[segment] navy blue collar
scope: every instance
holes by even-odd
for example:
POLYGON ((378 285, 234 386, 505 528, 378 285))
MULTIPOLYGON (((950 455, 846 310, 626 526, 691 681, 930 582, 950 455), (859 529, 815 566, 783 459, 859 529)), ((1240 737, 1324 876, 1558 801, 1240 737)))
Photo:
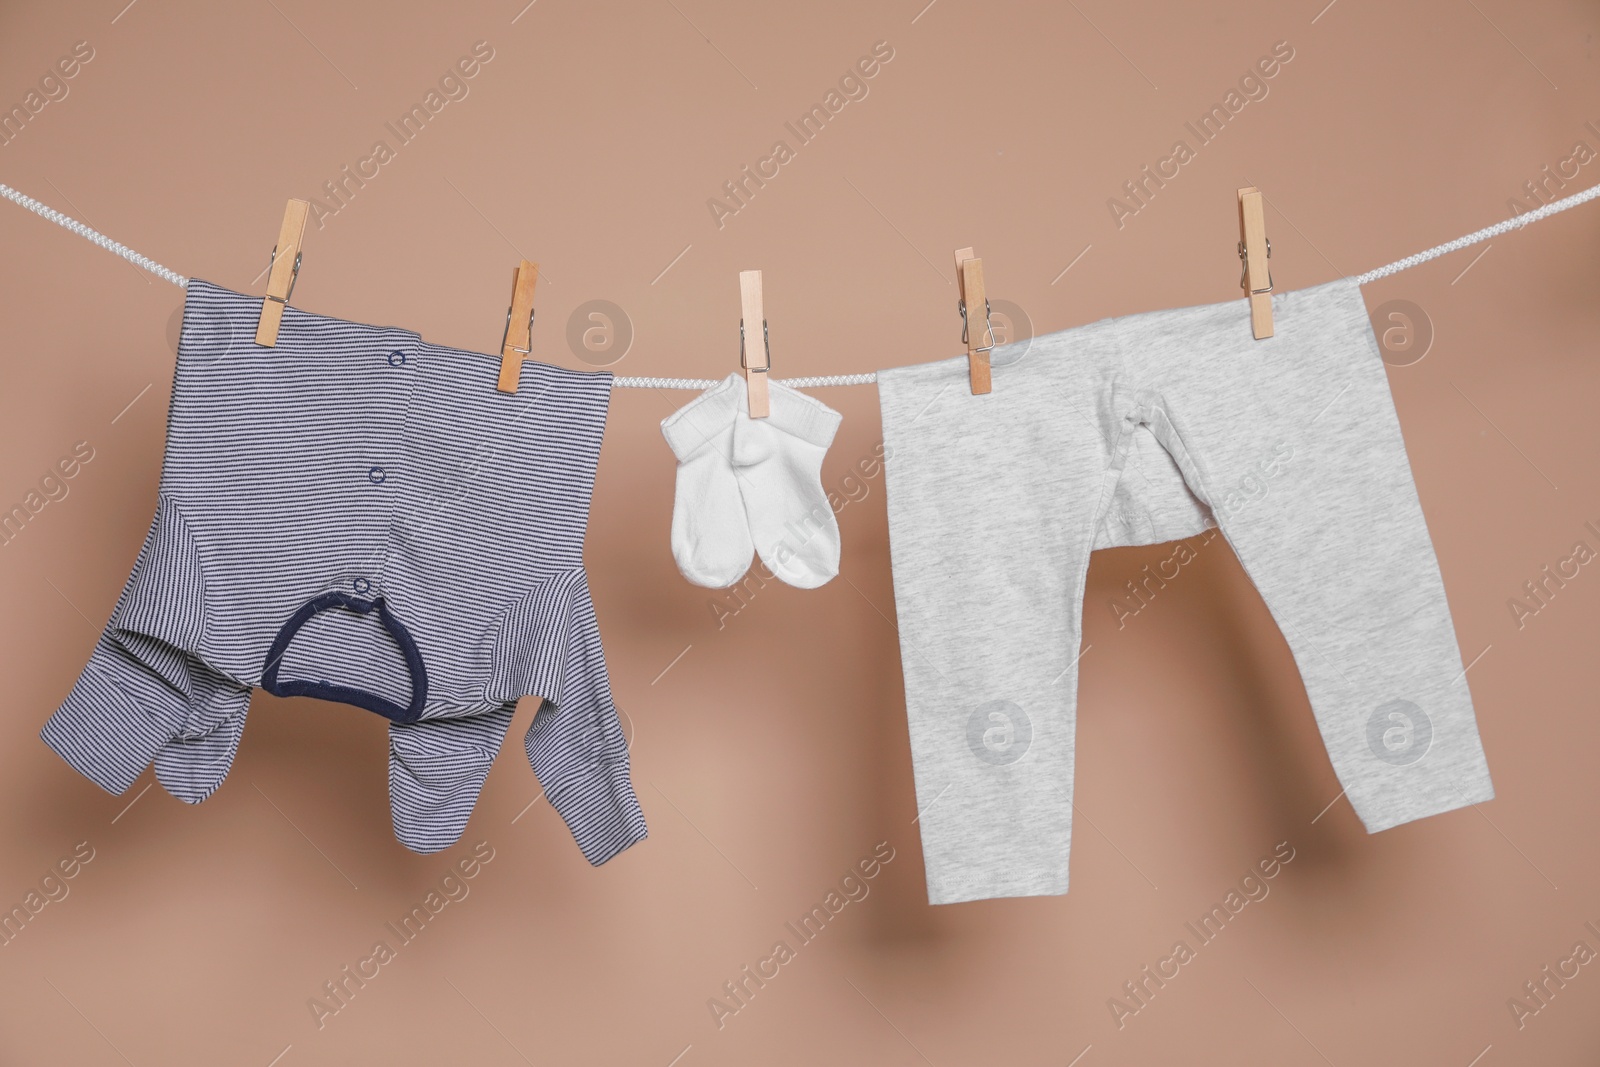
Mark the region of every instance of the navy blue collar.
POLYGON ((331 591, 315 598, 294 613, 279 631, 267 653, 260 687, 277 696, 308 696, 353 705, 378 714, 398 723, 413 723, 420 717, 427 694, 427 675, 418 647, 406 628, 389 610, 382 595, 369 600, 331 591), (394 639, 406 661, 412 681, 412 697, 409 705, 404 707, 382 697, 364 691, 325 682, 298 680, 278 681, 280 664, 290 642, 302 627, 317 614, 334 608, 343 608, 367 615, 376 610, 381 624, 394 639))

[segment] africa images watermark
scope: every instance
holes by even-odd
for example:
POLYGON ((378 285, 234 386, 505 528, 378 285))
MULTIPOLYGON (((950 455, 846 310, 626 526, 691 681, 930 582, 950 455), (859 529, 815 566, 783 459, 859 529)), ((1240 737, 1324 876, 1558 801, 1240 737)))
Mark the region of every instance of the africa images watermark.
MULTIPOLYGON (((1522 596, 1508 598, 1507 606, 1518 631, 1524 629, 1528 621, 1549 606, 1559 592, 1582 573, 1582 568, 1597 558, 1597 550, 1582 538, 1575 541, 1569 554, 1556 560, 1555 564, 1545 564, 1537 576, 1524 582, 1522 596)), ((1600 544, 1600 528, 1594 520, 1584 524, 1584 532, 1596 538, 1596 544, 1600 544)))
POLYGON ((50 104, 64 101, 70 93, 70 83, 96 55, 94 48, 87 40, 74 43, 69 54, 60 57, 37 81, 37 87, 28 89, 20 102, 0 111, 0 147, 9 146, 50 104))
MULTIPOLYGON (((1524 982, 1523 995, 1507 998, 1506 1006, 1519 1031, 1524 1029, 1529 1019, 1541 1013, 1567 984, 1579 976, 1583 967, 1597 958, 1597 952, 1584 940, 1578 940, 1573 945, 1569 954, 1552 965, 1544 965, 1536 978, 1524 982)), ((1592 919, 1585 923, 1585 929, 1600 940, 1600 930, 1592 919)))
POLYGON ((1184 924, 1187 933, 1196 943, 1192 948, 1186 938, 1175 941, 1167 955, 1142 968, 1137 977, 1124 982, 1121 996, 1108 997, 1107 1006, 1118 1029, 1124 1029, 1128 1020, 1149 1007, 1156 994, 1181 974, 1183 968, 1198 958, 1198 950, 1213 942, 1250 904, 1263 902, 1271 892, 1270 883, 1297 854, 1287 840, 1276 845, 1272 854, 1257 861, 1222 898, 1198 919, 1184 924))
POLYGON ((1127 596, 1108 599, 1108 607, 1118 622, 1118 630, 1126 628, 1129 619, 1138 615, 1153 602, 1160 590, 1165 589, 1168 582, 1179 577, 1184 567, 1198 558, 1199 550, 1214 541, 1219 535, 1219 530, 1212 528, 1197 536, 1194 543, 1184 540, 1176 541, 1170 556, 1153 564, 1145 564, 1138 578, 1126 580, 1127 596))
POLYGON ((1114 196, 1107 199, 1107 207, 1112 221, 1120 231, 1128 220, 1147 207, 1157 192, 1181 173, 1181 168, 1198 157, 1199 150, 1217 138, 1232 120, 1240 114, 1251 101, 1263 101, 1270 92, 1269 82, 1295 57, 1295 51, 1286 39, 1273 44, 1269 54, 1261 57, 1237 80, 1237 88, 1230 88, 1220 100, 1195 120, 1183 124, 1195 143, 1191 145, 1185 137, 1175 141, 1167 155, 1141 169, 1138 176, 1125 182, 1123 188, 1125 199, 1114 196))
POLYGON ((706 1004, 712 1020, 719 1031, 726 1026, 727 1020, 750 1006, 756 994, 782 973, 782 968, 798 957, 798 950, 819 937, 825 928, 844 911, 848 904, 864 901, 871 891, 870 883, 897 854, 888 841, 882 841, 875 845, 872 853, 857 861, 823 897, 821 901, 798 919, 784 924, 786 935, 792 935, 794 945, 789 944, 789 936, 776 941, 767 955, 752 965, 745 965, 734 978, 724 983, 721 997, 708 998, 706 1004))
POLYGON ((1435 333, 1432 321, 1426 310, 1413 301, 1405 299, 1391 299, 1373 309, 1370 316, 1373 327, 1373 335, 1384 363, 1392 367, 1412 366, 1426 356, 1431 349, 1435 333))
POLYGON ((453 862, 432 890, 395 922, 385 922, 386 937, 374 943, 370 955, 342 968, 336 977, 325 982, 321 993, 307 999, 307 1005, 318 1030, 324 1029, 328 1020, 350 1006, 357 993, 382 973, 382 968, 397 959, 400 950, 416 939, 450 904, 463 902, 470 893, 470 883, 497 854, 486 840, 473 845, 471 854, 453 862))
POLYGON ((39 479, 38 488, 29 490, 20 501, 0 511, 0 547, 7 546, 18 537, 26 526, 35 520, 49 503, 64 501, 70 492, 70 481, 81 472, 82 467, 94 459, 96 452, 88 440, 74 443, 71 453, 60 457, 39 479))
POLYGON ((966 738, 969 749, 979 761, 994 766, 1006 766, 1020 761, 1030 748, 1033 735, 1031 719, 1023 709, 1012 700, 996 699, 977 706, 969 715, 966 727, 966 738))
POLYGON ((381 173, 381 168, 397 158, 399 149, 411 143, 451 103, 465 100, 470 92, 470 83, 495 56, 495 49, 486 41, 480 40, 471 46, 470 55, 462 56, 438 78, 437 87, 430 87, 422 98, 394 121, 385 123, 385 128, 395 141, 392 147, 387 138, 375 141, 369 153, 351 165, 344 165, 336 178, 324 182, 322 187, 326 200, 310 198, 311 216, 320 231, 328 219, 336 215, 353 201, 358 192, 381 173))
POLYGON ((1376 706, 1368 716, 1366 730, 1369 751, 1376 759, 1396 767, 1410 766, 1425 757, 1431 749, 1434 731, 1431 717, 1416 703, 1403 699, 1393 699, 1376 706))
MULTIPOLYGON (((1537 177, 1524 182, 1519 196, 1507 198, 1506 205, 1512 216, 1517 216, 1559 199, 1570 183, 1578 179, 1582 168, 1600 157, 1600 153, 1583 138, 1576 140, 1565 156, 1552 165, 1545 164, 1537 177)), ((1600 144, 1600 126, 1592 119, 1585 123, 1585 131, 1595 136, 1600 144)))
POLYGON ((794 148, 784 139, 775 140, 766 156, 759 158, 753 166, 746 163, 735 179, 724 182, 722 196, 708 198, 706 202, 713 223, 719 231, 726 225, 726 219, 735 215, 748 206, 755 194, 781 173, 781 168, 797 158, 797 149, 811 143, 850 103, 864 100, 870 92, 869 83, 895 55, 893 47, 886 41, 881 40, 873 44, 870 54, 861 57, 839 77, 836 88, 830 88, 819 103, 814 104, 798 118, 784 123, 784 127, 797 143, 794 148))
POLYGON ((70 883, 96 855, 95 849, 87 840, 74 845, 72 852, 55 862, 40 879, 36 888, 30 888, 19 903, 0 913, 0 947, 9 946, 28 926, 37 921, 38 916, 49 904, 64 901, 70 893, 70 883))
MULTIPOLYGON (((884 442, 878 442, 870 455, 858 460, 851 472, 842 479, 839 489, 824 491, 836 527, 838 515, 851 503, 865 500, 871 491, 871 483, 881 472, 892 451, 884 442)), ((758 561, 743 577, 708 602, 718 630, 725 629, 728 621, 749 607, 758 593, 777 577, 764 561, 758 561)), ((799 519, 786 522, 786 535, 777 548, 780 564, 794 555, 828 526, 829 514, 820 505, 799 519)))
MULTIPOLYGON (((1108 605, 1121 630, 1125 628, 1128 620, 1148 607, 1168 582, 1176 580, 1184 567, 1198 558, 1199 550, 1214 541, 1220 532, 1213 527, 1198 535, 1193 545, 1187 540, 1177 541, 1170 555, 1153 565, 1145 564, 1140 577, 1126 581, 1127 596, 1108 600, 1108 605)), ((1270 494, 1273 483, 1295 457, 1295 449, 1290 443, 1279 441, 1274 444, 1272 454, 1261 460, 1232 487, 1224 491, 1213 506, 1213 514, 1224 520, 1235 517, 1270 494)))

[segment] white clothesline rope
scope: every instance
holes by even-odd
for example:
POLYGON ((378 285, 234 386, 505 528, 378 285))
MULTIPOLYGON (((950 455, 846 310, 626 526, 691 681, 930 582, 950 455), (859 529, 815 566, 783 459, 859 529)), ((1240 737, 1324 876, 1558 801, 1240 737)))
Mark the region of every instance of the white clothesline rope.
MULTIPOLYGON (((718 379, 671 378, 658 377, 618 376, 613 379, 613 388, 648 388, 705 390, 721 383, 718 379)), ((772 379, 774 383, 797 389, 872 384, 876 382, 876 372, 858 374, 772 379)))
MULTIPOLYGON (((1475 244, 1488 240, 1588 202, 1600 196, 1600 184, 1575 194, 1357 276, 1355 282, 1365 285, 1475 244)), ((0 195, 181 288, 187 288, 188 279, 83 224, 0 182, 0 195)), ((613 379, 613 388, 645 388, 703 390, 718 385, 718 379, 618 376, 613 379)), ((773 380, 792 388, 811 388, 871 384, 876 381, 876 373, 805 377, 773 380)))
POLYGON ((1362 285, 1414 267, 1428 261, 1525 226, 1600 197, 1600 184, 1573 195, 1556 201, 1472 233, 1357 276, 1355 280, 1362 285))
POLYGON ((182 288, 187 288, 188 279, 121 244, 108 238, 89 227, 4 184, 0 184, 0 195, 57 224, 144 269, 182 288))

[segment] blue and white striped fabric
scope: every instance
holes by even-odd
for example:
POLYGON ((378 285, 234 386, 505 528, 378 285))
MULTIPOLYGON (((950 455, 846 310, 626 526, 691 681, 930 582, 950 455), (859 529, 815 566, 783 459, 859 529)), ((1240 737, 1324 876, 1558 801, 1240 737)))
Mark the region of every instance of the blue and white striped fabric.
POLYGON ((274 349, 253 344, 262 301, 194 279, 188 288, 156 516, 131 576, 81 678, 41 736, 78 771, 115 794, 127 790, 150 763, 166 790, 193 804, 213 793, 232 765, 252 688, 354 704, 390 719, 390 794, 396 837, 415 852, 435 852, 458 841, 522 695, 544 697, 526 738, 526 751, 545 792, 591 863, 599 864, 647 835, 630 779, 627 745, 613 703, 581 554, 612 377, 527 363, 515 396, 495 391, 498 358, 424 343, 414 332, 349 323, 288 308, 274 349))

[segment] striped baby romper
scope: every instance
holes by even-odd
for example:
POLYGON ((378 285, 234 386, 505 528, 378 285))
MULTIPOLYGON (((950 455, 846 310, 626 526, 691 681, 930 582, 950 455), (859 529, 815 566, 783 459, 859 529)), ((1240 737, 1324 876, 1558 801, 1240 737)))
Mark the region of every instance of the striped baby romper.
POLYGON ((113 793, 125 792, 151 762, 165 789, 194 804, 214 793, 233 763, 252 689, 351 704, 389 719, 391 806, 396 837, 415 852, 437 852, 459 839, 522 695, 543 697, 526 737, 526 751, 546 795, 590 862, 598 865, 647 835, 630 779, 627 744, 613 703, 581 552, 610 394, 611 376, 526 363, 516 395, 496 392, 497 358, 425 343, 412 331, 358 325, 287 307, 276 348, 253 343, 262 301, 194 279, 188 286, 155 519, 125 588, 82 676, 41 735, 75 769, 113 793))

